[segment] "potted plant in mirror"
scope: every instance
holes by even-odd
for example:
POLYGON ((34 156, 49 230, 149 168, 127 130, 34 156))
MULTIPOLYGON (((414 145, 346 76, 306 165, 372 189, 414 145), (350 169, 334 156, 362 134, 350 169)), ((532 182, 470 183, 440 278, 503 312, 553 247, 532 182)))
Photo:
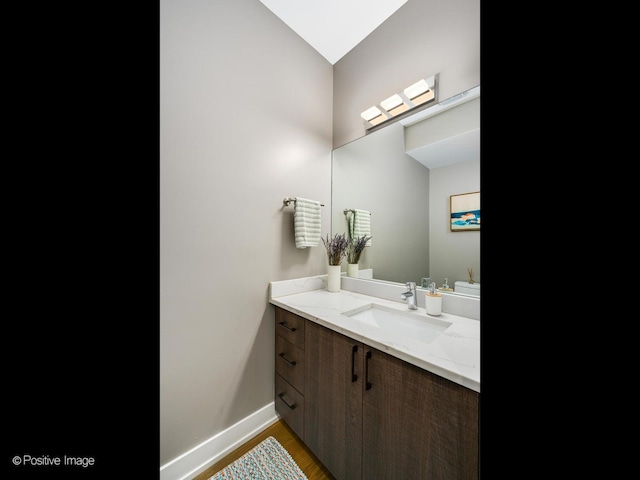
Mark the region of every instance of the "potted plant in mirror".
POLYGON ((358 264, 362 253, 367 243, 372 237, 365 235, 364 236, 358 237, 350 241, 347 249, 347 275, 350 277, 358 277, 358 273, 359 269, 358 264))
POLYGON ((340 285, 341 265, 342 259, 347 255, 348 241, 344 233, 342 234, 335 234, 333 238, 329 240, 329 235, 327 234, 326 238, 321 238, 324 244, 327 252, 328 262, 328 272, 327 289, 331 292, 336 292, 340 291, 340 285))

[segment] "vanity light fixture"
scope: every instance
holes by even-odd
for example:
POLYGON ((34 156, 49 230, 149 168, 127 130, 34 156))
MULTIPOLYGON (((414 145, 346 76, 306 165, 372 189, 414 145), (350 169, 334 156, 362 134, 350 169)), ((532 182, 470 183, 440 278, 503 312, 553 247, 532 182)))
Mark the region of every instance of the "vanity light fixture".
POLYGON ((435 75, 426 79, 422 79, 410 86, 404 89, 402 93, 393 95, 386 99, 381 101, 379 105, 371 107, 360 114, 365 121, 365 128, 368 130, 389 120, 414 109, 432 102, 436 100, 436 93, 435 88, 436 80, 435 75))

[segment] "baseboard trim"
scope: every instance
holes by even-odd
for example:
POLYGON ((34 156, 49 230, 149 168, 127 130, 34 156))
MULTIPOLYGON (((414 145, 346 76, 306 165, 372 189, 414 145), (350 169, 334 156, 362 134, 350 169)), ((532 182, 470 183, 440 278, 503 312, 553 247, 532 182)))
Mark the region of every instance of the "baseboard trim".
POLYGON ((184 480, 191 479, 239 446, 274 423, 280 418, 275 409, 275 403, 271 403, 251 414, 225 430, 215 435, 209 439, 173 460, 160 467, 160 480, 184 480))

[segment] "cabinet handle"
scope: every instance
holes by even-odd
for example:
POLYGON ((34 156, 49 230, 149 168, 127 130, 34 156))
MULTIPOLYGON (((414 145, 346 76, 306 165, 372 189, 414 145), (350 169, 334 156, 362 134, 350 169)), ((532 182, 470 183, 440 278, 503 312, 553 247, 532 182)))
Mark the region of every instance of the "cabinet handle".
POLYGON ((279 356, 285 360, 289 365, 294 366, 296 365, 296 361, 291 361, 286 358, 284 352, 280 352, 282 353, 279 353, 279 356))
POLYGON ((365 368, 365 390, 367 390, 371 389, 372 385, 369 381, 368 378, 368 370, 369 360, 372 356, 371 351, 367 351, 366 353, 365 368))
POLYGON ((278 396, 283 402, 288 407, 293 410, 294 409, 296 408, 296 403, 290 404, 284 399, 284 393, 280 393, 278 396))
POLYGON ((358 348, 356 344, 352 348, 351 370, 352 378, 352 382, 356 382, 357 380, 357 374, 355 374, 355 356, 357 352, 358 348))
POLYGON ((298 329, 294 327, 290 327, 283 321, 284 322, 279 322, 279 326, 280 325, 288 330, 292 332, 294 332, 298 329))

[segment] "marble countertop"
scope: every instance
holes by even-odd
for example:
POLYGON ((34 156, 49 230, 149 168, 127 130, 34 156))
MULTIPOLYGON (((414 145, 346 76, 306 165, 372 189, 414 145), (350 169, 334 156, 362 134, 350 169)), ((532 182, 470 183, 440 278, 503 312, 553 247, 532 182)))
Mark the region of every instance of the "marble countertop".
POLYGON ((323 286, 319 278, 299 279, 295 281, 271 282, 269 302, 316 323, 377 349, 478 392, 480 392, 480 320, 459 316, 444 312, 440 316, 432 317, 426 314, 425 308, 420 307, 414 311, 408 310, 406 303, 396 302, 382 298, 343 289, 338 292, 329 292, 323 286), (371 303, 376 303, 426 320, 430 317, 452 323, 448 328, 430 343, 423 343, 406 336, 387 331, 344 315, 343 313, 371 303), (296 281, 301 288, 292 288, 296 281))

